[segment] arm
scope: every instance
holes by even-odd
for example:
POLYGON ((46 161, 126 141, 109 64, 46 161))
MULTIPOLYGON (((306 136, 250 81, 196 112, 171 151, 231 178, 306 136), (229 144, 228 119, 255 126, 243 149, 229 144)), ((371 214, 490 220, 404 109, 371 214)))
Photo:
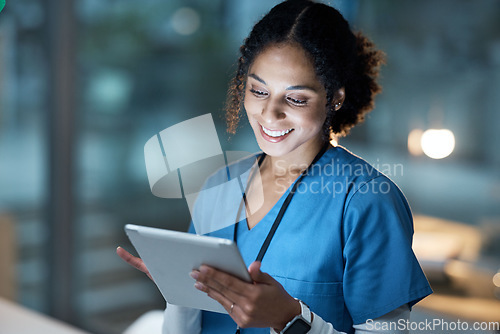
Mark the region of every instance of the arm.
MULTIPOLYGON (((199 270, 193 271, 192 277, 197 280, 195 287, 206 293, 212 298, 216 300, 225 308, 236 323, 241 327, 269 327, 271 334, 279 333, 294 316, 300 314, 300 305, 283 288, 280 284, 267 274, 260 272, 260 262, 254 262, 249 268, 249 272, 254 281, 252 285, 225 273, 203 265, 199 270)), ((381 329, 387 328, 386 322, 395 326, 408 321, 410 312, 409 308, 406 304, 372 321, 368 321, 362 324, 353 326, 358 334, 390 333, 399 334, 406 334, 407 330, 392 327, 389 331, 381 329)), ((308 334, 342 334, 343 332, 336 331, 331 324, 323 320, 320 316, 313 314, 312 327, 308 334)))

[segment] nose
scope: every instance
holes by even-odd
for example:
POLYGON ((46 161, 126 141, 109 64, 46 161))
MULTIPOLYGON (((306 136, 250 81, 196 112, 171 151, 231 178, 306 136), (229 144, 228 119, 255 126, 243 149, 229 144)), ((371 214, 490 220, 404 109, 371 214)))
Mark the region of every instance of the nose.
POLYGON ((273 99, 268 99, 264 105, 262 107, 261 116, 264 121, 269 124, 274 124, 275 121, 284 119, 286 116, 285 112, 283 110, 282 106, 279 101, 277 101, 273 99))

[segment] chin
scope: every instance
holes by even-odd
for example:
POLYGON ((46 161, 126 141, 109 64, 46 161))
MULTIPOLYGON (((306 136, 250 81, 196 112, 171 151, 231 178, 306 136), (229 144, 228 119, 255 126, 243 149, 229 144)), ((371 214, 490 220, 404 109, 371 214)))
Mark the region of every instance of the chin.
POLYGON ((289 142, 285 142, 285 141, 277 143, 272 143, 265 140, 265 139, 260 138, 257 141, 260 148, 266 155, 276 157, 281 157, 286 155, 292 152, 296 147, 289 142))
POLYGON ((291 151, 288 150, 284 151, 286 150, 276 148, 272 148, 260 146, 261 149, 266 155, 274 157, 280 157, 284 156, 291 151))

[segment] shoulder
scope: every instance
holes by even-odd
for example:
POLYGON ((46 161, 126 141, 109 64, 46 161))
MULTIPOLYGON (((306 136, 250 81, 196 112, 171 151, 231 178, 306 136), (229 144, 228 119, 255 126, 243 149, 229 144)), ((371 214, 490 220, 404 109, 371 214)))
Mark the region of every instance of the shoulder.
POLYGON ((344 177, 350 180, 361 181, 366 180, 383 174, 363 159, 349 151, 345 148, 341 146, 335 146, 326 151, 322 158, 318 161, 316 169, 313 169, 312 173, 321 173, 326 176, 344 177))
POLYGON ((366 190, 367 187, 377 184, 384 187, 397 188, 393 181, 365 160, 349 151, 341 146, 336 146, 326 151, 322 158, 318 161, 317 166, 313 166, 310 172, 311 176, 327 179, 331 182, 335 182, 338 186, 343 185, 348 196, 352 196, 357 192, 361 190, 366 190))
MULTIPOLYGON (((348 229, 350 225, 367 224, 373 224, 379 226, 391 226, 390 221, 401 223, 411 231, 412 221, 410 207, 404 195, 398 186, 387 176, 367 162, 341 146, 337 146, 329 150, 328 154, 322 164, 322 170, 325 174, 329 171, 334 174, 334 178, 335 182, 342 184, 345 190, 344 197, 343 215, 345 227, 348 229)), ((334 189, 343 189, 340 185, 334 189)))

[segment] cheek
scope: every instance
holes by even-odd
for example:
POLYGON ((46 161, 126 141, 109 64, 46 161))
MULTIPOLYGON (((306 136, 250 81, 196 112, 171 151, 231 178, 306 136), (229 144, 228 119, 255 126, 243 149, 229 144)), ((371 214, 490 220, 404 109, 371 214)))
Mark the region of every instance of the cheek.
POLYGON ((307 115, 303 115, 299 121, 301 123, 305 125, 310 128, 321 128, 326 120, 326 107, 324 111, 321 107, 320 109, 312 110, 307 115))
POLYGON ((243 107, 246 113, 248 114, 248 109, 249 107, 248 102, 246 96, 243 101, 243 107))
POLYGON ((243 104, 245 111, 247 114, 247 116, 249 116, 256 113, 256 106, 257 108, 255 101, 251 101, 253 100, 250 98, 244 98, 243 104))
POLYGON ((325 103, 321 103, 318 105, 318 109, 317 118, 319 123, 320 123, 322 127, 326 120, 328 111, 328 107, 326 107, 326 101, 325 103))
POLYGON ((321 126, 323 126, 326 120, 327 112, 327 110, 325 109, 322 114, 320 114, 318 119, 321 126))

